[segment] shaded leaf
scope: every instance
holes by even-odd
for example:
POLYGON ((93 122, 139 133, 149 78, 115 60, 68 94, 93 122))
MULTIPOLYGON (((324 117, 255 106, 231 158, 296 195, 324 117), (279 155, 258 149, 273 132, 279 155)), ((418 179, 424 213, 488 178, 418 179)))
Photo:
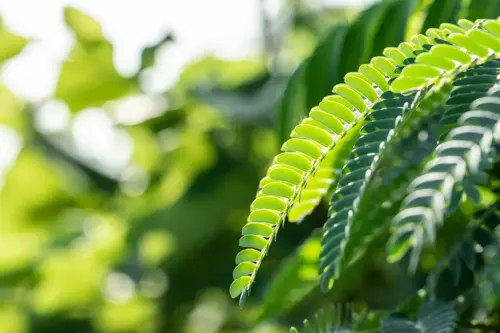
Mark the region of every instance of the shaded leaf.
POLYGON ((260 82, 260 84, 244 91, 239 91, 239 87, 229 90, 225 90, 218 88, 205 88, 201 87, 194 90, 193 94, 202 100, 201 101, 218 109, 219 111, 232 118, 243 123, 262 124, 269 125, 272 121, 272 114, 279 101, 279 97, 286 84, 287 78, 283 77, 269 77, 264 81, 260 82))
POLYGON ((382 325, 382 333, 449 333, 453 332, 456 326, 457 315, 452 305, 438 300, 430 301, 421 306, 417 317, 417 321, 413 321, 407 318, 395 317, 389 317, 383 320, 382 325))
POLYGON ((373 48, 371 51, 371 57, 382 54, 383 48, 390 46, 394 46, 404 41, 408 24, 410 18, 417 8, 417 0, 412 0, 402 1, 398 0, 398 1, 387 2, 383 16, 382 22, 374 39, 373 48))
POLYGON ((321 101, 324 96, 328 95, 335 84, 341 81, 342 77, 345 73, 345 68, 340 66, 341 56, 345 41, 345 36, 347 32, 347 27, 344 23, 332 27, 320 41, 313 53, 310 59, 310 63, 307 69, 306 79, 307 85, 307 111, 321 101))
POLYGON ((279 316, 295 305, 315 287, 318 281, 317 266, 319 262, 320 240, 320 233, 315 233, 299 247, 296 252, 286 259, 280 267, 278 273, 271 281, 265 294, 264 302, 259 314, 259 321, 271 317, 279 316))
POLYGON ((500 2, 496 0, 474 0, 470 2, 468 12, 466 17, 470 20, 482 19, 486 18, 495 19, 500 15, 500 2))
POLYGON ((143 49, 141 53, 141 63, 139 71, 140 72, 146 68, 154 66, 156 59, 156 51, 167 43, 173 41, 174 39, 173 35, 169 33, 164 36, 161 40, 154 44, 143 49))
POLYGON ((374 42, 374 38, 377 33, 378 29, 382 22, 382 18, 385 12, 385 4, 377 3, 360 13, 356 20, 350 25, 345 38, 345 42, 343 46, 341 67, 344 73, 354 71, 362 64, 367 62, 371 58, 374 42))
POLYGON ((428 10, 426 18, 422 27, 423 32, 430 28, 435 28, 439 27, 443 23, 449 23, 456 22, 462 5, 462 0, 439 0, 437 1, 433 1, 428 10))
POLYGON ((307 84, 306 80, 307 74, 307 69, 311 60, 306 60, 297 68, 291 77, 285 89, 279 106, 277 112, 277 128, 279 143, 281 144, 286 140, 293 129, 301 120, 305 118, 309 111, 307 104, 307 84))

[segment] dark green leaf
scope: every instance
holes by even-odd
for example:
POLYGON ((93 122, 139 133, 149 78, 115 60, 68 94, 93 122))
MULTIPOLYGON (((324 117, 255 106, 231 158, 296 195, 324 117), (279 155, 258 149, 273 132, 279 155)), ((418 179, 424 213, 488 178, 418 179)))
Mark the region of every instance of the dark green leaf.
POLYGON ((341 58, 342 59, 341 66, 343 72, 345 73, 355 71, 362 64, 367 62, 373 54, 373 47, 374 39, 379 27, 382 23, 382 19, 385 12, 386 5, 377 3, 362 12, 352 24, 350 25, 346 35, 341 58))
POLYGON ((330 94, 332 87, 337 83, 341 81, 344 74, 344 68, 340 66, 341 55, 345 41, 345 36, 347 32, 347 25, 337 25, 332 27, 320 41, 310 59, 310 63, 308 67, 306 76, 307 84, 307 110, 320 103, 323 97, 330 94))
POLYGON ((457 21, 458 15, 461 9, 462 4, 462 0, 439 0, 437 1, 433 1, 428 10, 427 16, 422 27, 423 32, 430 28, 437 28, 443 23, 453 23, 457 21))
POLYGON ((141 63, 139 71, 140 72, 145 69, 154 65, 156 60, 156 54, 157 50, 167 43, 173 41, 173 37, 170 33, 165 35, 162 39, 153 45, 144 48, 141 54, 141 63))
POLYGON ((404 41, 409 19, 415 11, 417 7, 417 0, 409 0, 403 1, 399 0, 397 1, 387 2, 381 24, 375 37, 371 54, 371 56, 376 56, 381 54, 385 47, 395 46, 404 41))
POLYGON ((420 309, 416 322, 413 321, 407 318, 397 317, 389 317, 383 320, 382 325, 382 333, 449 333, 453 332, 456 326, 457 315, 452 305, 438 300, 426 302, 420 309))
POLYGON ((467 17, 468 19, 473 21, 477 19, 496 19, 500 14, 500 1, 496 0, 472 0, 469 5, 467 17))
POLYGON ((311 291, 318 283, 318 279, 317 266, 319 262, 320 238, 320 234, 314 234, 299 247, 297 251, 284 261, 277 274, 269 284, 259 316, 259 321, 271 317, 279 316, 292 307, 311 291))
POLYGON ((309 110, 307 106, 307 84, 306 79, 307 75, 307 71, 310 61, 306 60, 298 67, 291 77, 284 91, 277 113, 277 129, 279 141, 280 144, 284 142, 289 136, 294 127, 308 114, 309 110))

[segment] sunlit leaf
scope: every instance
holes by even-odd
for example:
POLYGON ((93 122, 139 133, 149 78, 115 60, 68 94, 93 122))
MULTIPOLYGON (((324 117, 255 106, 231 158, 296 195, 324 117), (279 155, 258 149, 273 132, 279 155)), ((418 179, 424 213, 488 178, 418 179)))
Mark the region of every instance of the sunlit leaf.
POLYGON ((60 74, 55 93, 55 97, 66 102, 72 111, 77 111, 89 106, 99 106, 108 101, 117 99, 134 91, 138 85, 133 80, 122 77, 116 70, 113 64, 113 47, 102 35, 100 24, 85 14, 75 9, 68 7, 65 11, 65 18, 68 25, 75 33, 76 41, 73 49, 68 58, 62 65, 60 74))
POLYGON ((0 49, 0 64, 13 57, 17 55, 22 51, 29 41, 28 39, 8 31, 0 19, 0 45, 3 45, 0 49))

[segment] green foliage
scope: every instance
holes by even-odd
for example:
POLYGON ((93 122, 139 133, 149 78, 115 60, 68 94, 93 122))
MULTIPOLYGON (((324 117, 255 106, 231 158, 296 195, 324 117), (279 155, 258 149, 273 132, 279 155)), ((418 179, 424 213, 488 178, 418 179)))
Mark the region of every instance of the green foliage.
MULTIPOLYGON (((398 257, 389 260, 399 260, 410 248, 421 249, 425 243, 436 243, 436 227, 443 223, 444 217, 455 211, 464 195, 475 203, 479 203, 481 199, 476 185, 488 185, 488 175, 483 171, 492 167, 488 159, 494 157, 493 149, 494 139, 493 130, 497 123, 495 108, 498 113, 498 105, 492 97, 497 97, 498 88, 492 88, 488 93, 487 97, 477 98, 470 107, 473 111, 469 111, 460 116, 457 127, 450 131, 446 138, 436 149, 436 157, 430 160, 425 166, 423 175, 416 178, 410 186, 408 195, 401 206, 401 210, 392 222, 393 228, 393 234, 388 251, 394 252, 393 246, 397 243, 398 251, 398 257)), ((420 250, 416 250, 416 257, 412 260, 416 265, 420 250)), ((479 67, 478 71, 491 68, 479 67)), ((496 67, 491 67, 492 71, 497 72, 496 67)))
POLYGON ((375 159, 380 149, 384 147, 387 138, 392 135, 392 130, 396 122, 402 122, 401 117, 409 112, 409 104, 413 104, 411 97, 389 94, 389 98, 383 100, 377 103, 372 107, 373 111, 366 117, 365 124, 361 130, 363 134, 358 139, 350 156, 342 170, 342 176, 337 184, 338 188, 331 197, 330 218, 326 223, 324 236, 322 241, 323 245, 321 254, 322 260, 318 270, 322 272, 328 267, 327 271, 323 274, 322 289, 328 290, 329 281, 334 273, 338 258, 341 253, 350 225, 350 220, 357 211, 355 204, 360 192, 365 188, 368 181, 367 172, 372 172, 376 167, 378 159, 375 159))
POLYGON ((310 58, 303 62, 292 76, 282 99, 282 104, 278 112, 278 118, 277 122, 279 135, 282 142, 286 139, 291 130, 306 116, 309 110, 320 102, 324 96, 330 92, 333 85, 340 82, 346 73, 353 71, 361 64, 368 61, 374 56, 378 55, 384 45, 392 45, 403 41, 408 20, 415 7, 415 1, 408 1, 396 0, 374 5, 363 11, 350 25, 340 24, 331 28, 321 40, 310 58), (389 21, 391 25, 391 29, 386 29, 389 21), (391 16, 390 20, 385 18, 391 16), (398 18, 396 23, 394 17, 398 18))
MULTIPOLYGON (((329 151, 344 137, 348 130, 358 118, 371 110, 378 110, 379 95, 372 85, 384 92, 389 80, 395 78, 391 84, 392 91, 400 92, 418 88, 422 90, 434 85, 439 88, 440 82, 456 75, 457 69, 448 69, 441 64, 446 61, 444 51, 462 65, 459 69, 464 70, 472 64, 472 57, 457 47, 462 47, 480 57, 487 58, 489 54, 484 46, 473 43, 465 36, 457 33, 446 36, 444 31, 435 30, 431 33, 448 40, 448 45, 439 44, 430 40, 424 35, 415 36, 411 47, 433 56, 428 64, 427 58, 420 64, 421 57, 403 68, 396 71, 396 65, 402 65, 405 60, 403 52, 408 44, 401 44, 398 49, 387 53, 395 58, 375 57, 370 63, 380 75, 386 75, 385 81, 374 80, 359 73, 348 74, 345 78, 346 84, 336 85, 332 90, 337 94, 324 99, 323 103, 311 110, 310 117, 302 121, 292 132, 290 140, 283 144, 283 153, 277 156, 266 177, 260 183, 261 193, 252 205, 248 223, 243 230, 240 246, 258 249, 262 255, 256 259, 240 257, 241 261, 237 259, 237 266, 233 275, 235 281, 230 289, 232 297, 243 295, 240 302, 244 302, 245 293, 249 293, 257 271, 279 229, 293 202, 299 197, 311 174, 314 173, 329 151), (256 223, 272 224, 266 231, 251 229, 256 223), (429 50, 422 49, 425 45, 431 45, 429 50), (376 103, 372 108, 368 107, 369 103, 376 103), (279 186, 278 193, 273 189, 279 186)), ((340 222, 336 220, 329 226, 346 230, 358 237, 351 227, 352 222, 343 221, 349 214, 356 215, 358 210, 343 206, 350 201, 359 201, 357 193, 363 185, 358 182, 359 188, 346 181, 347 189, 342 189, 332 200, 339 201, 332 205, 331 211, 338 214, 342 210, 340 222)), ((351 236, 342 237, 337 233, 333 233, 333 241, 325 241, 328 245, 323 255, 327 256, 320 269, 326 268, 325 262, 337 262, 337 254, 351 252, 342 248, 343 244, 335 241, 339 238, 356 239, 355 244, 365 243, 351 236)), ((353 165, 346 164, 347 170, 359 173, 360 177, 351 181, 361 180, 366 170, 370 169, 370 174, 375 174, 377 170, 370 168, 374 158, 379 155, 374 152, 373 156, 353 158, 353 165)), ((377 131, 372 135, 362 137, 354 147, 362 147, 366 144, 380 145, 392 129, 390 118, 387 131, 377 131)), ((495 49, 497 43, 487 38, 481 38, 480 42, 495 49)), ((459 27, 451 28, 451 25, 444 25, 443 29, 452 29, 456 31, 464 31, 459 27)), ((332 269, 326 275, 326 281, 331 279, 332 269)), ((432 112, 424 109, 423 114, 432 112)))
POLYGON ((452 306, 448 304, 438 301, 429 301, 421 306, 415 322, 406 318, 390 317, 385 319, 382 324, 381 332, 385 333, 398 332, 404 333, 423 332, 453 332, 456 326, 456 322, 457 316, 452 306))
MULTIPOLYGON (((426 31, 395 47, 383 48, 383 57, 375 57, 366 65, 361 65, 357 71, 345 74, 344 83, 333 86, 333 95, 325 97, 300 123, 296 123, 304 104, 312 100, 308 91, 312 86, 318 92, 318 83, 308 84, 308 71, 322 62, 326 44, 340 45, 340 35, 348 42, 362 28, 361 19, 366 20, 369 33, 376 31, 368 18, 385 9, 406 14, 397 15, 406 27, 413 10, 396 1, 372 6, 347 28, 339 26, 296 71, 284 95, 279 124, 286 127, 295 125, 260 185, 240 242, 245 249, 238 254, 231 297, 240 296, 240 306, 246 300, 259 269, 280 227, 288 220, 296 221, 292 208, 303 203, 300 218, 311 213, 325 194, 333 192, 321 246, 319 270, 324 298, 318 297, 314 287, 302 300, 306 305, 317 300, 311 311, 317 311, 318 305, 338 301, 355 301, 368 312, 385 317, 379 327, 382 332, 452 332, 461 324, 474 326, 473 322, 482 310, 492 314, 498 306, 496 297, 490 297, 488 308, 473 302, 465 313, 455 310, 464 302, 471 302, 483 283, 492 292, 498 283, 492 274, 498 262, 495 252, 497 240, 493 234, 498 225, 496 211, 498 172, 497 159, 499 121, 498 54, 500 50, 500 20, 458 20, 458 25, 442 23, 438 29, 431 26, 457 18, 462 10, 469 9, 471 14, 478 9, 474 6, 466 7, 463 1, 429 1, 423 26, 426 31), (329 171, 321 174, 322 189, 301 199, 315 175, 322 167, 329 171), (402 312, 406 316, 383 314, 380 307, 402 312), (252 251, 252 256, 241 259, 247 251, 252 251), (283 111, 283 107, 290 107, 290 115, 283 111), (380 289, 378 295, 367 290, 380 289), (331 155, 339 146, 342 151, 331 155)), ((354 329, 319 314, 314 324, 305 321, 305 332, 350 332, 354 329)), ((291 276, 302 268, 297 264, 281 272, 291 276)), ((487 315, 485 327, 494 327, 497 317, 487 315)), ((291 292, 298 291, 300 286, 286 283, 291 292)), ((333 62, 346 69, 341 56, 333 62)), ((274 303, 278 296, 269 294, 274 303)), ((390 31, 384 24, 380 31, 390 31)), ((280 312, 283 306, 273 303, 280 312)))
POLYGON ((172 41, 173 39, 172 35, 168 34, 164 36, 165 37, 153 45, 147 47, 142 51, 141 56, 141 64, 139 69, 139 73, 140 72, 155 65, 156 61, 156 51, 167 43, 172 41))
MULTIPOLYGON (((263 58, 232 62, 208 57, 187 66, 176 85, 159 94, 149 95, 142 91, 138 81, 155 62, 157 51, 172 42, 170 34, 143 50, 139 71, 129 78, 120 75, 113 64, 113 45, 104 37, 100 23, 75 8, 65 8, 64 18, 75 39, 70 55, 63 62, 56 90, 48 99, 31 104, 20 99, 3 84, 0 90, 0 238, 3 247, 0 256, 0 330, 11 333, 90 332, 110 333, 207 332, 203 313, 209 312, 214 320, 211 331, 241 332, 249 316, 239 316, 223 291, 228 281, 226 265, 213 265, 206 257, 208 253, 224 253, 221 263, 230 261, 235 246, 229 240, 258 183, 259 168, 270 156, 275 138, 269 127, 270 112, 276 103, 283 77, 271 82, 275 87, 259 96, 266 108, 267 120, 250 115, 250 104, 245 108, 253 122, 246 122, 244 117, 225 117, 223 112, 194 92, 199 82, 212 83, 208 100, 220 97, 217 92, 223 91, 251 103, 256 96, 242 91, 259 91, 264 86, 261 76, 270 77, 263 58), (198 268, 206 273, 200 280, 198 268), (218 80, 211 79, 215 71, 218 80)), ((2 25, 0 35, 3 45, 0 61, 5 64, 22 51, 29 39, 13 34, 2 25)), ((267 333, 276 332, 278 323, 254 330, 267 333)), ((280 248, 287 253, 294 250, 291 244, 280 248)))
POLYGON ((305 295, 309 294, 319 281, 319 276, 317 270, 317 266, 319 262, 320 240, 320 234, 317 233, 306 240, 306 242, 299 247, 295 253, 284 261, 277 274, 273 279, 266 291, 267 296, 260 311, 259 320, 266 318, 274 317, 287 311, 302 300, 305 295), (289 290, 295 290, 295 293, 289 293, 289 290))
MULTIPOLYGON (((427 29, 436 27, 443 23, 456 22, 462 5, 463 0, 445 0, 441 1, 435 1, 429 6, 428 10, 428 14, 423 24, 423 31, 426 31, 427 29)), ((485 16, 477 17, 478 18, 482 18, 485 16)))
POLYGON ((304 113, 307 109, 306 105, 307 101, 306 81, 305 79, 307 72, 309 60, 306 60, 298 67, 292 75, 284 91, 280 106, 277 113, 277 118, 278 134, 280 142, 284 142, 293 128, 297 124, 302 120, 304 113))
MULTIPOLYGON (((265 17, 266 50, 257 57, 230 61, 207 56, 187 65, 173 87, 152 96, 141 90, 141 82, 156 65, 156 55, 178 43, 169 32, 142 51, 138 72, 123 78, 113 64, 113 45, 105 38, 99 22, 74 8, 65 8, 64 19, 75 40, 71 54, 64 60, 54 96, 38 105, 21 100, 5 86, 0 86, 0 331, 12 333, 82 332, 95 333, 261 333, 296 332, 496 332, 500 326, 499 237, 500 214, 498 141, 500 24, 497 0, 384 0, 365 8, 320 8, 303 1, 283 1, 277 20, 265 17), (61 122, 57 128, 46 125, 45 118, 61 122), (239 297, 246 310, 241 311, 231 297, 239 297), (234 240, 242 229, 241 252, 234 240), (236 268, 230 267, 236 253, 236 268), (296 223, 283 230, 287 221, 296 223)), ((10 32, 2 25, 0 35, 4 45, 0 58, 2 65, 20 53, 30 40, 10 32)))
MULTIPOLYGON (((348 333, 363 332, 368 332, 375 331, 372 329, 366 329, 363 325, 365 321, 365 314, 354 313, 352 305, 348 304, 337 304, 331 306, 327 309, 317 313, 312 321, 304 320, 304 333, 325 333, 336 332, 340 333, 344 332, 348 333)), ((298 333, 299 331, 295 327, 291 327, 290 333, 298 333)))
POLYGON ((499 297, 500 281, 498 277, 499 272, 500 268, 500 248, 498 244, 498 230, 497 233, 497 240, 496 244, 488 246, 485 250, 485 256, 486 266, 484 270, 484 279, 482 287, 482 299, 484 304, 488 306, 488 308, 493 309, 497 308, 500 301, 499 297))
MULTIPOLYGON (((277 155, 266 176, 260 183, 260 189, 256 199, 251 206, 251 211, 240 242, 240 246, 255 250, 243 250, 237 257, 236 262, 237 266, 233 274, 234 281, 230 288, 232 297, 243 295, 240 302, 244 302, 245 297, 249 292, 261 263, 278 231, 296 199, 300 197, 311 176, 317 172, 319 166, 330 151, 339 146, 336 142, 350 139, 352 128, 356 129, 357 120, 368 110, 367 105, 362 96, 367 97, 367 102, 372 103, 377 101, 379 97, 378 92, 367 82, 374 83, 369 78, 360 73, 352 73, 353 80, 346 79, 347 84, 336 85, 333 90, 337 95, 326 97, 318 107, 311 110, 310 117, 305 119, 292 131, 291 138, 282 145, 283 153, 277 155), (247 257, 246 254, 251 252, 255 254, 260 251, 259 257, 247 257), (266 226, 265 230, 260 226, 266 226)), ((385 59, 380 62, 376 59, 370 67, 382 72, 388 68, 395 69, 395 64, 385 59)))
POLYGON ((497 2, 485 0, 475 0, 471 1, 468 9, 467 18, 471 20, 474 20, 482 18, 492 18, 496 17, 500 15, 500 4, 497 2))
POLYGON ((3 64, 7 60, 19 54, 24 48, 27 45, 28 41, 27 39, 21 36, 12 33, 8 31, 0 20, 0 42, 4 45, 0 53, 0 64, 3 64))
POLYGON ((55 97, 64 101, 72 111, 77 111, 90 106, 99 106, 107 101, 116 99, 137 90, 137 85, 134 81, 121 77, 114 67, 112 55, 112 46, 104 37, 99 23, 83 13, 69 7, 65 9, 65 19, 68 26, 75 33, 76 41, 67 61, 63 62, 56 90, 55 97))

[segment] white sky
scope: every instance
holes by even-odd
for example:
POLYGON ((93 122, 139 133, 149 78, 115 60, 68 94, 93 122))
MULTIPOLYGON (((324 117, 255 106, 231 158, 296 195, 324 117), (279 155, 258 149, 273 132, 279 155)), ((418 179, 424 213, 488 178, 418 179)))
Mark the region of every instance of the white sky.
MULTIPOLYGON (((203 53, 213 53, 225 58, 242 58, 256 51, 260 38, 259 0, 0 0, 0 13, 5 24, 13 31, 35 40, 21 55, 4 65, 2 72, 2 79, 15 93, 28 100, 36 100, 52 95, 58 75, 59 63, 65 58, 71 47, 72 38, 63 22, 63 6, 70 5, 84 11, 101 22, 104 34, 115 46, 114 59, 117 69, 124 75, 133 74, 139 66, 140 52, 143 48, 161 39, 166 32, 170 31, 174 33, 177 42, 175 47, 166 47, 160 55, 158 63, 151 76, 151 91, 161 91, 175 80, 184 65, 191 59, 203 53)), ((270 7, 278 7, 282 0, 265 0, 270 7)), ((353 5, 368 2, 372 0, 348 0, 353 5)), ((310 2, 341 2, 338 0, 313 0, 310 2)))

